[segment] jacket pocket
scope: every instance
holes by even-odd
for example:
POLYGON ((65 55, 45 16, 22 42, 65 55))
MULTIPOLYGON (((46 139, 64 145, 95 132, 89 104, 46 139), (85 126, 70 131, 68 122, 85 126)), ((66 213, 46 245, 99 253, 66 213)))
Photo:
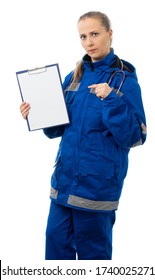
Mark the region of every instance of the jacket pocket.
POLYGON ((114 181, 114 167, 115 167, 113 162, 108 160, 102 156, 98 156, 100 157, 96 158, 91 155, 87 155, 83 157, 82 157, 79 164, 78 177, 78 182, 77 186, 75 190, 75 195, 89 199, 101 201, 106 201, 110 199, 114 201, 116 196, 117 190, 117 186, 115 182, 114 181))
POLYGON ((81 174, 88 175, 98 175, 98 179, 100 177, 110 178, 114 176, 114 162, 110 161, 102 156, 103 155, 98 155, 98 160, 96 157, 96 159, 91 156, 86 156, 82 158, 81 159, 79 165, 79 171, 81 174))
POLYGON ((77 93, 76 91, 75 91, 67 91, 65 96, 65 100, 67 104, 73 103, 71 102, 73 101, 75 96, 77 93))

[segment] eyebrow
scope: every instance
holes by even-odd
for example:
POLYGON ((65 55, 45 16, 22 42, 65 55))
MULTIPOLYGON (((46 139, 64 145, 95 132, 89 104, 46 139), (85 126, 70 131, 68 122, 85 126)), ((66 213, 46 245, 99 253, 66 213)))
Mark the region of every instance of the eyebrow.
MULTIPOLYGON (((100 32, 97 30, 92 30, 94 31, 90 31, 89 34, 96 33, 100 32)), ((82 36, 84 35, 85 36, 87 35, 83 33, 78 35, 82 36)))

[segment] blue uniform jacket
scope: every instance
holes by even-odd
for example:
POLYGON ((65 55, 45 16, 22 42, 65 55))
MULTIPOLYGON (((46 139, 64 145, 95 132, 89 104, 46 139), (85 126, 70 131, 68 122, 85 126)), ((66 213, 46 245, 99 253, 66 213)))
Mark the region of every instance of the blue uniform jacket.
POLYGON ((123 185, 124 178, 126 177, 128 166, 128 155, 130 148, 144 143, 146 138, 146 126, 145 115, 143 107, 140 87, 138 83, 135 68, 128 62, 122 60, 124 65, 125 79, 120 91, 117 94, 116 91, 119 87, 122 77, 121 72, 115 75, 110 84, 113 89, 111 93, 103 100, 102 100, 92 93, 88 86, 94 84, 108 82, 111 76, 115 71, 120 70, 120 61, 112 49, 111 52, 103 59, 97 62, 92 63, 89 56, 85 55, 83 59, 84 70, 82 79, 75 89, 71 82, 73 71, 67 76, 63 84, 65 99, 70 121, 70 124, 56 127, 45 128, 44 132, 47 137, 52 138, 62 136, 59 149, 57 156, 55 168, 51 178, 51 196, 56 202, 70 207, 91 211, 109 211, 117 209, 123 185))

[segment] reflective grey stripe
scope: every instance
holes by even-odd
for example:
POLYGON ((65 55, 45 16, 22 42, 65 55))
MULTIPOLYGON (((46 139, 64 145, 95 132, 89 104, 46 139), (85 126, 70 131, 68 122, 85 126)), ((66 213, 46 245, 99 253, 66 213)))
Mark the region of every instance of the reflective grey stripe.
MULTIPOLYGON (((72 195, 69 195, 69 197, 67 203, 70 205, 87 209, 98 210, 116 210, 118 207, 119 201, 99 201, 91 200, 76 196, 72 195)), ((52 187, 51 186, 50 193, 51 198, 57 199, 58 194, 58 190, 56 190, 52 187)))
POLYGON ((70 205, 84 208, 88 209, 97 210, 115 210, 119 207, 118 206, 119 201, 96 201, 83 198, 77 196, 69 195, 68 202, 70 205))
POLYGON ((131 148, 138 147, 136 146, 142 145, 142 139, 139 140, 139 141, 134 144, 131 148))
POLYGON ((56 190, 52 187, 51 186, 50 193, 50 197, 56 199, 58 195, 58 190, 56 190))

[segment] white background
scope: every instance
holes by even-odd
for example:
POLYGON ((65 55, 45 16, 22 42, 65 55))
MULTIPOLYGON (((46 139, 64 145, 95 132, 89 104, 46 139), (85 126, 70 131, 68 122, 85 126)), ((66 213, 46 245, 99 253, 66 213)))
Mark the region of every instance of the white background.
POLYGON ((35 261, 36 263, 44 260, 44 253, 45 231, 50 200, 49 199, 50 179, 59 141, 46 138, 41 130, 33 132, 29 132, 25 121, 21 117, 19 109, 21 99, 15 73, 19 71, 54 63, 59 63, 62 80, 75 66, 77 61, 83 56, 84 52, 81 46, 77 31, 77 21, 80 15, 91 10, 99 10, 105 12, 111 19, 114 33, 113 44, 115 52, 119 57, 129 61, 136 67, 139 80, 141 86, 148 127, 148 138, 144 146, 135 148, 131 151, 128 175, 125 182, 114 229, 113 250, 113 262, 118 262, 151 264, 155 258, 154 254, 155 250, 155 217, 155 198, 154 194, 155 182, 154 176, 155 136, 155 122, 154 97, 155 92, 154 81, 155 50, 154 29, 155 24, 154 11, 154 1, 149 0, 145 1, 103 0, 88 1, 80 0, 76 1, 66 0, 62 1, 38 0, 6 0, 1 2, 0 7, 0 105, 0 171, 0 259, 5 260, 35 261))

